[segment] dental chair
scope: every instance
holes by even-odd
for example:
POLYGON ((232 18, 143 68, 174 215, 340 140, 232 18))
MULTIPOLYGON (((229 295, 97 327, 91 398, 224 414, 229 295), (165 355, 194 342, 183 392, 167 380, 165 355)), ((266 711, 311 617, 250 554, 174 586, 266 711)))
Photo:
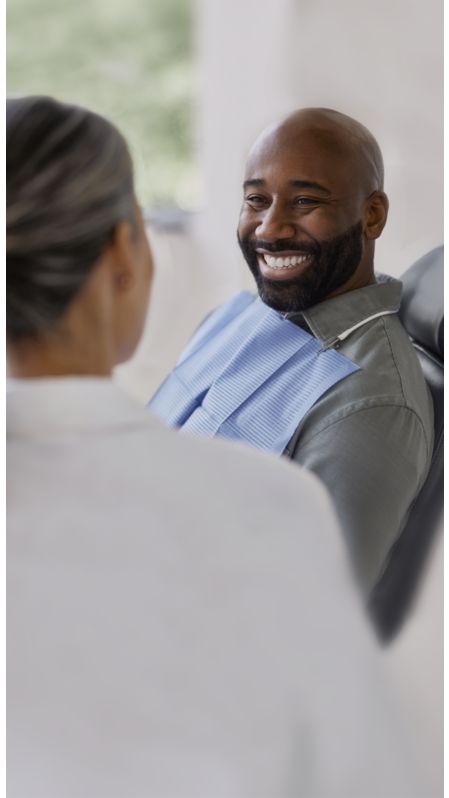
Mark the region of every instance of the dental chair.
POLYGON ((405 527, 393 547, 388 567, 372 593, 369 609, 380 639, 385 643, 390 642, 397 634, 413 609, 413 605, 434 539, 442 525, 443 499, 443 442, 444 346, 443 267, 443 247, 438 247, 422 257, 402 275, 403 296, 399 313, 402 322, 412 341, 433 399, 435 436, 434 449, 429 473, 421 491, 412 505, 405 527))

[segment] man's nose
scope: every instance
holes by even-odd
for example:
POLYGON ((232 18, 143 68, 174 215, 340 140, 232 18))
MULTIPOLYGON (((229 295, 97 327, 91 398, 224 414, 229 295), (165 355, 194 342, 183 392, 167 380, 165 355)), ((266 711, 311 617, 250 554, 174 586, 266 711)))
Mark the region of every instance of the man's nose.
POLYGON ((288 239, 295 236, 296 230, 295 224, 289 219, 285 209, 278 207, 273 204, 265 210, 255 231, 258 238, 266 240, 277 239, 288 239))

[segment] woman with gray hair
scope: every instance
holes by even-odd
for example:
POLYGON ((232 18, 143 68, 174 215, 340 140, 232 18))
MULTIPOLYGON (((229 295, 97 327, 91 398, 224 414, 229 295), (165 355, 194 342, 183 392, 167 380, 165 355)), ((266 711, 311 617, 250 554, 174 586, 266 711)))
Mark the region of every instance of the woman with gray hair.
POLYGON ((141 334, 147 309, 152 263, 141 214, 134 197, 132 165, 124 139, 104 118, 83 109, 60 104, 48 98, 33 97, 7 101, 7 316, 8 360, 11 373, 16 376, 47 376, 74 373, 110 374, 113 364, 127 359, 133 352, 141 334), (86 293, 83 289, 87 282, 89 286, 89 303, 85 302, 86 293))
POLYGON ((8 798, 248 798, 320 795, 324 798, 431 795, 416 779, 403 748, 403 730, 390 704, 376 654, 350 583, 328 497, 316 478, 282 462, 226 442, 191 439, 165 427, 121 392, 111 377, 114 364, 131 356, 144 324, 152 269, 151 255, 134 193, 130 158, 123 138, 110 123, 93 113, 46 98, 24 98, 7 102, 7 346, 11 381, 7 399, 8 537, 7 549, 8 798))

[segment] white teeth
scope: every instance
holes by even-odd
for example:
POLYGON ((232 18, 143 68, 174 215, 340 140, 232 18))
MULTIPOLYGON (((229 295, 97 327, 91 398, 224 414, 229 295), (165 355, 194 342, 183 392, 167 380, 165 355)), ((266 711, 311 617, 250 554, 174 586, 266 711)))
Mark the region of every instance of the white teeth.
POLYGON ((286 258, 275 257, 270 255, 264 255, 265 261, 270 268, 275 270, 280 269, 291 269, 307 260, 308 256, 307 255, 286 257, 286 258))

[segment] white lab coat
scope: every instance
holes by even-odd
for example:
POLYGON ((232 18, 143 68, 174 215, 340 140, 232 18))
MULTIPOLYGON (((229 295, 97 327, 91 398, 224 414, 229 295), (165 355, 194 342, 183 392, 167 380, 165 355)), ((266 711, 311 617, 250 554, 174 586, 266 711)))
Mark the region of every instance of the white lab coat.
POLYGON ((371 635, 353 591, 327 494, 315 478, 292 465, 227 442, 195 439, 170 431, 121 392, 109 378, 15 381, 8 395, 8 583, 8 798, 281 798, 293 796, 328 798, 409 798, 423 794, 394 697, 390 695, 371 635))

